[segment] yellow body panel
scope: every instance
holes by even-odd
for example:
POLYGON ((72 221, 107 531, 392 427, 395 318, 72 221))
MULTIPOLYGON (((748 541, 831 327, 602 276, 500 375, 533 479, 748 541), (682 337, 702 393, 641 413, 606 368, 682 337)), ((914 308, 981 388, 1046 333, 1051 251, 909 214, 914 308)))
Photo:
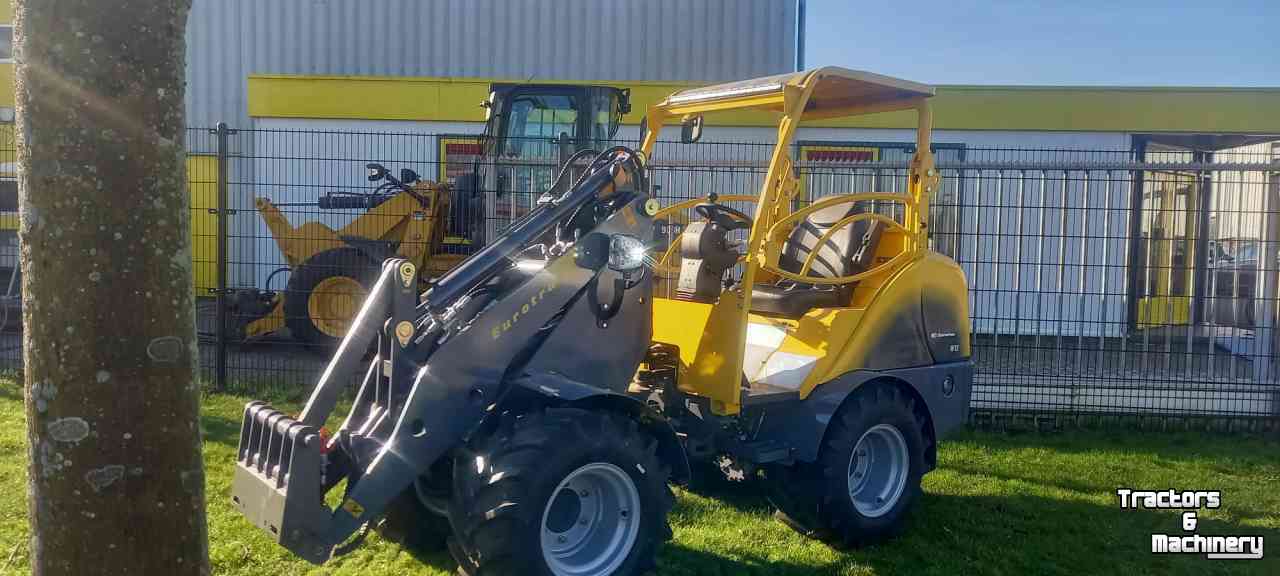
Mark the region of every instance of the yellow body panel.
MULTIPOLYGON (((842 344, 827 372, 814 371, 802 390, 803 397, 815 387, 849 371, 874 366, 874 355, 893 354, 892 350, 886 348, 886 344, 905 346, 913 344, 908 342, 885 343, 882 335, 890 332, 898 323, 903 322, 904 313, 913 308, 919 311, 921 304, 921 293, 925 286, 945 292, 948 300, 961 307, 963 323, 956 331, 965 336, 959 339, 961 356, 970 357, 969 324, 967 285, 962 270, 952 260, 933 252, 922 258, 914 261, 887 279, 876 291, 855 329, 846 334, 831 334, 842 344)), ((927 337, 921 324, 921 346, 927 337)))
POLYGON ((653 341, 671 344, 679 347, 681 362, 680 387, 687 392, 707 397, 713 401, 713 410, 719 413, 731 413, 737 410, 742 377, 740 349, 735 349, 736 341, 735 336, 740 330, 738 320, 741 309, 739 301, 732 292, 727 292, 716 305, 659 298, 653 300, 653 341))
POLYGON ((806 398, 816 386, 848 371, 837 365, 838 355, 849 335, 858 327, 865 310, 860 308, 833 308, 829 309, 815 309, 796 320, 767 317, 754 314, 749 315, 749 324, 765 324, 783 327, 787 334, 776 352, 818 358, 813 368, 800 388, 800 398, 806 398))
MULTIPOLYGON (((905 311, 921 308, 921 290, 928 284, 932 289, 944 291, 950 300, 962 306, 965 324, 958 329, 965 334, 969 333, 966 284, 962 270, 949 259, 935 252, 906 265, 881 281, 867 283, 870 294, 866 304, 856 307, 814 309, 797 319, 771 317, 752 313, 747 314, 747 324, 775 327, 787 333, 775 351, 817 359, 798 391, 800 398, 806 398, 819 386, 851 371, 872 367, 872 355, 886 353, 882 336, 902 320, 905 311)), ((726 407, 736 403, 744 373, 742 364, 730 367, 724 345, 734 341, 735 317, 739 301, 731 290, 715 305, 660 298, 654 300, 654 341, 675 346, 680 349, 681 373, 678 381, 683 391, 717 400, 715 406, 726 407)), ((960 353, 966 357, 971 354, 969 338, 962 338, 960 353)), ((923 332, 919 342, 899 342, 901 346, 924 345, 923 332)))

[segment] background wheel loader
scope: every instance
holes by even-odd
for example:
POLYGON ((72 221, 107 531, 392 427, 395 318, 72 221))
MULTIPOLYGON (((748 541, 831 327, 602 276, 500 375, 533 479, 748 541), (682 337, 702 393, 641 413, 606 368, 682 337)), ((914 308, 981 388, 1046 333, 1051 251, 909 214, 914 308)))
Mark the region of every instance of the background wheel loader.
POLYGON ((414 172, 405 168, 397 179, 379 164, 368 164, 369 180, 385 182, 369 194, 329 193, 313 204, 323 210, 363 210, 361 215, 337 231, 314 220, 293 228, 279 206, 266 198, 258 198, 255 204, 289 266, 276 272, 289 272, 287 287, 281 293, 267 290, 241 290, 231 304, 232 318, 237 324, 239 339, 261 336, 287 326, 292 336, 298 341, 333 348, 345 333, 385 259, 394 256, 416 263, 424 278, 441 274, 466 256, 443 251, 446 217, 450 210, 451 198, 449 188, 430 182, 422 182, 414 172))
POLYGON ((972 376, 965 277, 955 262, 928 249, 929 194, 939 185, 929 143, 931 87, 868 73, 827 68, 679 92, 648 110, 640 151, 618 146, 597 154, 579 176, 564 167, 536 208, 421 293, 414 262, 389 258, 301 415, 288 415, 256 401, 245 409, 231 498, 241 513, 288 549, 317 564, 353 548, 370 525, 409 546, 448 546, 466 574, 603 575, 644 573, 671 532, 666 518, 674 500, 667 484, 687 481, 692 461, 712 462, 767 482, 782 519, 798 530, 845 546, 875 543, 899 532, 919 495, 921 477, 936 464, 936 441, 967 417, 972 376), (777 142, 753 214, 729 208, 715 194, 663 208, 650 195, 648 163, 663 125, 679 120, 686 143, 699 139, 704 113, 763 110, 779 115, 777 142), (915 112, 920 125, 906 193, 854 193, 824 198, 793 211, 798 181, 789 153, 798 123, 805 119, 901 110, 915 112), (323 428, 366 347, 376 341, 377 350, 347 418, 331 433, 323 428), (688 221, 671 250, 655 242, 655 220, 688 221), (324 495, 346 481, 337 507, 326 506, 324 495), (744 251, 725 239, 734 231, 747 233, 744 251), (673 274, 670 294, 654 288, 662 274, 673 274), (893 217, 867 208, 877 203, 897 204, 893 217))
POLYGON ((417 173, 403 168, 398 179, 380 164, 369 164, 370 180, 384 183, 371 193, 329 193, 312 202, 277 204, 262 196, 254 201, 288 266, 271 274, 263 290, 239 290, 230 305, 233 339, 241 341, 273 333, 287 327, 292 338, 328 351, 337 346, 376 277, 383 259, 401 257, 415 264, 422 287, 458 263, 487 237, 532 208, 533 201, 550 183, 550 175, 575 152, 603 145, 614 137, 622 114, 629 112, 629 90, 606 86, 559 84, 494 84, 483 106, 488 110, 483 150, 468 173, 452 184, 419 181, 417 173), (337 230, 315 220, 295 227, 279 208, 302 205, 327 210, 363 211, 351 223, 337 230), (288 271, 288 283, 283 291, 271 291, 271 278, 288 271))

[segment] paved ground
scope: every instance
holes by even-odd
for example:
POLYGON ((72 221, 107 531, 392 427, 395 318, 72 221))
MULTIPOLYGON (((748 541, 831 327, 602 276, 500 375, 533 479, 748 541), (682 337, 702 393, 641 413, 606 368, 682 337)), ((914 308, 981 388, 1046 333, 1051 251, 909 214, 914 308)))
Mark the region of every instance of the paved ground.
MULTIPOLYGON (((974 356, 978 369, 972 406, 981 409, 1017 409, 1073 412, 1266 416, 1280 414, 1280 377, 1272 373, 1262 384, 1255 381, 1254 362, 1214 342, 1224 340, 1221 333, 1188 336, 1184 329, 1164 332, 1148 331, 1127 339, 1109 339, 1043 336, 980 336, 974 339, 974 356)), ((245 394, 264 393, 302 394, 314 384, 327 363, 327 356, 301 346, 282 336, 244 345, 230 344, 227 358, 228 392, 245 394)), ((215 351, 214 341, 215 309, 212 300, 199 303, 197 322, 201 333, 201 377, 210 383, 214 381, 215 351)), ((0 368, 17 368, 21 363, 21 335, 11 329, 0 333, 0 368)))
POLYGON ((1048 409, 1069 412, 1270 416, 1280 412, 1280 380, 1275 372, 1258 381, 1254 363, 1249 357, 1233 354, 1215 342, 1215 336, 1188 334, 1184 328, 1164 331, 1149 330, 1127 338, 1078 338, 1074 336, 978 336, 973 342, 977 376, 973 402, 974 408, 1048 409))

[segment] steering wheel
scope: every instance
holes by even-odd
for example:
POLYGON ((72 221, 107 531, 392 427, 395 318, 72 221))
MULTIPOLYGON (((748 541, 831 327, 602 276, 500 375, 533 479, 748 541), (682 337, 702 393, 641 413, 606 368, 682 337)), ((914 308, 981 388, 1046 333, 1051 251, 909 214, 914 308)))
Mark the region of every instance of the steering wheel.
POLYGON ((751 217, 740 211, 722 204, 710 203, 700 203, 695 206, 695 210, 706 219, 729 231, 751 228, 753 221, 751 217))
MULTIPOLYGON (((681 201, 663 208, 652 216, 655 223, 662 222, 682 228, 688 224, 687 210, 700 204, 707 203, 711 200, 753 203, 758 201, 758 197, 754 195, 720 195, 712 197, 700 197, 681 201)), ((667 248, 651 267, 656 277, 666 279, 672 279, 677 277, 680 271, 680 265, 672 262, 674 256, 681 246, 680 233, 671 238, 667 248)), ((714 212, 720 205, 713 203, 716 208, 709 208, 714 212)), ((750 222, 750 218, 742 214, 750 222)))

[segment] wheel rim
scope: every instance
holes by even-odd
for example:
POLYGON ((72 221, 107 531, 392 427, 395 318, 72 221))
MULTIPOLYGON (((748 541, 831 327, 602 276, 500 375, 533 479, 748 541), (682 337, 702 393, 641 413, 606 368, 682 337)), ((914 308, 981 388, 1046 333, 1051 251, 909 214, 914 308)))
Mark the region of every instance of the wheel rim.
POLYGON ((866 431, 860 438, 853 450, 848 468, 848 488, 850 497, 857 511, 865 517, 879 517, 889 512, 899 500, 905 487, 910 466, 907 443, 901 432, 894 426, 887 424, 879 424, 866 431))
POLYGON ((311 321, 319 331, 332 338, 340 338, 345 335, 360 304, 368 293, 357 280, 346 276, 332 276, 321 281, 312 290, 308 299, 308 311, 311 321))
POLYGON ((639 491, 630 476, 619 467, 609 463, 593 463, 581 467, 569 474, 557 487, 544 509, 540 530, 542 554, 549 568, 558 576, 611 574, 625 561, 635 544, 640 530, 641 508, 639 491))

